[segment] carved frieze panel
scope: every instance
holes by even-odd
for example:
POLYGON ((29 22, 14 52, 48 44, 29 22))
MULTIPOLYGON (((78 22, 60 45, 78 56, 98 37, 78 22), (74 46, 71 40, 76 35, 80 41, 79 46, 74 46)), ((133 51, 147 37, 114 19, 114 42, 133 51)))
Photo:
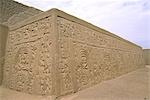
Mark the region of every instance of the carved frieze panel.
POLYGON ((72 74, 71 76, 72 69, 70 65, 70 51, 69 47, 70 48, 69 44, 69 40, 66 38, 61 38, 60 42, 59 43, 59 52, 60 50, 59 57, 59 63, 60 61, 59 65, 59 69, 58 67, 59 71, 58 69, 60 76, 60 92, 61 94, 65 94, 68 93, 73 92, 73 83, 72 74))
POLYGON ((51 94, 52 88, 52 61, 53 57, 52 53, 53 41, 52 26, 52 22, 51 24, 52 19, 51 17, 47 17, 47 18, 40 20, 24 26, 18 29, 14 30, 9 33, 7 45, 6 56, 7 58, 5 62, 4 73, 4 79, 3 84, 8 87, 15 90, 28 93, 35 94, 40 94, 44 95, 51 94))
MULTIPOLYGON (((89 28, 82 25, 68 20, 63 18, 57 18, 58 31, 60 40, 60 44, 61 46, 59 52, 60 50, 60 67, 62 67, 63 72, 60 72, 60 75, 64 74, 70 78, 68 82, 62 81, 63 86, 62 84, 61 87, 64 88, 67 84, 71 88, 65 89, 63 91, 62 95, 63 93, 68 93, 68 90, 76 92, 77 91, 94 85, 95 84, 102 82, 100 81, 111 79, 121 75, 129 72, 144 65, 143 62, 142 54, 142 50, 138 47, 134 46, 131 44, 119 39, 103 33, 104 32, 99 32, 89 28), (62 64, 63 60, 64 62, 64 67, 62 64), (69 66, 70 62, 73 65, 69 66), (77 84, 73 84, 73 82, 75 83, 77 84)), ((62 77, 61 80, 66 80, 66 77, 62 77)))

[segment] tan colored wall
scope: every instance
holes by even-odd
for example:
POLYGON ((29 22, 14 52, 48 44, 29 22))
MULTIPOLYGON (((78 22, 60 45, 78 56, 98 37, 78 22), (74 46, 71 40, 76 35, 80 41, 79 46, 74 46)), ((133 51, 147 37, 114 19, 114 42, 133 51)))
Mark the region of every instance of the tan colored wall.
POLYGON ((150 65, 150 49, 144 49, 144 53, 145 63, 146 65, 150 65))
POLYGON ((112 79, 121 75, 137 69, 144 66, 143 53, 142 48, 135 45, 121 38, 117 37, 109 32, 105 31, 104 30, 95 28, 91 25, 85 22, 79 20, 67 15, 60 12, 57 18, 58 27, 58 31, 60 40, 59 55, 59 74, 60 80, 59 84, 60 88, 60 95, 64 95, 70 93, 76 92, 99 83, 105 80, 112 79))
POLYGON ((6 41, 8 33, 8 28, 6 26, 2 25, 0 25, 0 85, 1 85, 3 77, 3 67, 4 61, 5 51, 6 41))
POLYGON ((1 6, 0 13, 0 23, 7 22, 8 19, 15 14, 19 14, 19 13, 24 11, 28 9, 29 7, 16 2, 12 0, 0 0, 0 8, 1 6))
POLYGON ((39 94, 41 95, 48 94, 50 95, 52 91, 52 71, 53 53, 54 55, 53 50, 55 43, 53 42, 55 38, 54 37, 52 21, 52 17, 50 16, 47 18, 45 18, 32 23, 26 25, 17 29, 10 31, 8 37, 6 53, 7 59, 5 60, 4 75, 3 85, 9 88, 19 91, 34 94, 39 94))
MULTIPOLYGON (((8 19, 7 22, 3 22, 4 25, 11 26, 20 22, 31 17, 36 15, 42 12, 42 11, 36 9, 29 7, 31 8, 29 8, 26 10, 17 14, 15 14, 8 19)), ((18 9, 19 9, 19 8, 18 7, 18 9)))
POLYGON ((13 0, 0 0, 0 9, 1 7, 0 12, 0 24, 5 24, 6 26, 10 26, 15 24, 21 21, 37 14, 43 12, 35 8, 24 5, 13 0))
MULTIPOLYGON (((0 12, 0 57, 3 57, 5 55, 6 37, 7 39, 8 28, 6 27, 9 27, 18 23, 28 18, 37 14, 41 13, 42 11, 39 10, 28 6, 26 6, 22 4, 12 0, 0 0, 0 9, 1 7, 0 12)), ((2 78, 2 71, 4 60, 4 58, 0 58, 0 84, 1 86, 2 78)))
POLYGON ((4 73, 4 78, 3 85, 9 88, 19 91, 33 94, 46 95, 54 95, 59 96, 64 95, 75 92, 93 86, 98 83, 105 80, 112 79, 121 75, 127 73, 136 69, 144 66, 143 53, 142 48, 109 32, 99 28, 95 26, 77 18, 55 9, 42 13, 39 15, 26 20, 22 22, 17 25, 10 27, 10 32, 8 37, 6 55, 8 57, 5 62, 4 73))

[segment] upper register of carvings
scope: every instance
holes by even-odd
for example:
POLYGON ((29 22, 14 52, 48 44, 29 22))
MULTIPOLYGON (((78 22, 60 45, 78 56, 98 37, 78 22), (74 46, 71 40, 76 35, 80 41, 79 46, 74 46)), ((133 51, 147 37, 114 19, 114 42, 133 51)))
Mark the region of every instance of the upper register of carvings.
POLYGON ((123 39, 123 38, 116 35, 108 31, 94 25, 85 21, 74 16, 68 14, 58 9, 54 8, 52 9, 51 9, 45 12, 43 12, 39 14, 37 15, 39 16, 34 16, 30 18, 26 19, 25 20, 21 22, 11 26, 10 29, 11 30, 15 30, 15 29, 26 25, 31 23, 35 21, 37 21, 41 19, 49 16, 52 15, 58 16, 69 20, 77 23, 92 29, 102 33, 113 37, 128 43, 131 44, 131 45, 136 47, 140 49, 141 51, 142 47, 140 47, 140 46, 133 43, 127 40, 123 39))

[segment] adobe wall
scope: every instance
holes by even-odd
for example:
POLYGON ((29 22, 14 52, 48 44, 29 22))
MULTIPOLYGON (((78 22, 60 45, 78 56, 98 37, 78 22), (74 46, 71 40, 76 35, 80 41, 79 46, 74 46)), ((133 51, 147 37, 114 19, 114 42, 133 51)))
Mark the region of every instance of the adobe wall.
POLYGON ((0 9, 1 7, 0 12, 0 24, 5 24, 3 25, 9 26, 13 25, 21 21, 37 14, 41 13, 42 11, 39 10, 35 8, 24 5, 13 0, 0 0, 0 9))
POLYGON ((109 32, 95 26, 73 16, 67 14, 63 12, 56 9, 52 9, 52 10, 45 12, 19 23, 19 24, 10 27, 10 32, 8 36, 7 46, 6 53, 7 58, 5 62, 4 71, 4 76, 3 85, 7 87, 18 91, 23 92, 39 95, 51 95, 60 96, 76 92, 95 85, 105 80, 112 79, 124 74, 128 73, 139 68, 144 67, 143 51, 142 48, 109 32))
POLYGON ((5 26, 0 24, 0 84, 1 86, 3 75, 3 67, 5 55, 5 49, 6 43, 8 32, 8 27, 5 26))
POLYGON ((95 85, 105 80, 112 79, 124 74, 128 73, 141 67, 144 67, 143 51, 142 48, 134 44, 115 35, 109 32, 92 25, 84 21, 74 17, 61 12, 62 11, 58 11, 57 20, 58 34, 60 42, 59 47, 59 68, 58 68, 60 83, 59 81, 60 91, 60 95, 64 95, 69 93, 73 93, 95 85))
MULTIPOLYGON (((0 0, 0 57, 3 57, 5 53, 6 40, 8 31, 8 28, 5 27, 12 27, 10 26, 15 25, 20 22, 28 18, 36 15, 37 14, 41 13, 42 11, 39 10, 32 7, 27 6, 12 0, 0 0)), ((0 77, 2 77, 2 69, 3 64, 2 64, 5 59, 1 58, 0 59, 0 77)), ((1 84, 2 78, 0 78, 0 86, 1 84)))
POLYGON ((145 63, 146 65, 150 65, 150 49, 144 49, 144 53, 145 63))
POLYGON ((1 23, 6 22, 7 22, 8 19, 15 14, 19 14, 19 13, 24 11, 28 9, 28 6, 23 5, 12 0, 0 0, 0 8, 1 6, 0 13, 0 21, 1 23))
POLYGON ((8 37, 6 53, 7 59, 5 60, 4 75, 3 85, 11 89, 32 94, 47 95, 47 94, 51 95, 52 91, 52 78, 53 54, 55 54, 53 49, 55 45, 54 40, 53 25, 53 20, 52 16, 49 16, 49 17, 37 20, 38 21, 33 21, 32 23, 26 24, 19 28, 10 31, 8 37))

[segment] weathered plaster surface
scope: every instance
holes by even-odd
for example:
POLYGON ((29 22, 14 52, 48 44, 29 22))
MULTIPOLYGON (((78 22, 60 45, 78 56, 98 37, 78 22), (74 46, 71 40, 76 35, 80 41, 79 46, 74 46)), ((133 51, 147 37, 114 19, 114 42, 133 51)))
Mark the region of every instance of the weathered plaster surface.
POLYGON ((103 33, 104 32, 99 32, 89 28, 84 25, 73 22, 71 20, 67 20, 67 18, 63 18, 59 17, 57 19, 58 26, 58 30, 60 41, 59 52, 60 50, 59 57, 59 62, 60 62, 59 66, 60 76, 61 95, 65 94, 69 92, 76 92, 85 88, 90 87, 100 82, 108 79, 112 79, 121 75, 127 73, 143 66, 144 65, 143 58, 143 53, 141 48, 126 42, 103 33))
POLYGON ((52 20, 51 16, 48 17, 37 21, 14 30, 10 32, 9 33, 7 44, 6 55, 7 59, 5 60, 4 73, 4 78, 3 83, 6 87, 19 91, 34 94, 51 94, 52 88, 52 69, 51 71, 52 66, 52 62, 53 54, 52 49, 54 44, 53 41, 52 24, 52 20))
POLYGON ((3 24, 9 26, 13 25, 21 21, 37 14, 43 12, 35 8, 27 6, 12 0, 0 0, 0 24, 3 24))
POLYGON ((37 14, 41 13, 42 11, 39 10, 32 7, 27 6, 12 0, 0 0, 0 86, 1 84, 2 79, 3 71, 2 69, 4 64, 3 65, 5 58, 5 49, 7 38, 8 31, 10 26, 15 25, 20 22, 28 18, 37 14))
POLYGON ((127 73, 136 69, 144 66, 143 53, 142 48, 109 32, 99 28, 95 26, 77 18, 55 9, 45 12, 24 21, 16 25, 12 26, 8 37, 6 53, 7 58, 5 62, 4 71, 4 76, 3 85, 12 89, 19 91, 33 94, 46 95, 54 95, 59 96, 64 95, 75 92, 93 86, 98 83, 105 80, 112 79, 121 75, 127 73))

